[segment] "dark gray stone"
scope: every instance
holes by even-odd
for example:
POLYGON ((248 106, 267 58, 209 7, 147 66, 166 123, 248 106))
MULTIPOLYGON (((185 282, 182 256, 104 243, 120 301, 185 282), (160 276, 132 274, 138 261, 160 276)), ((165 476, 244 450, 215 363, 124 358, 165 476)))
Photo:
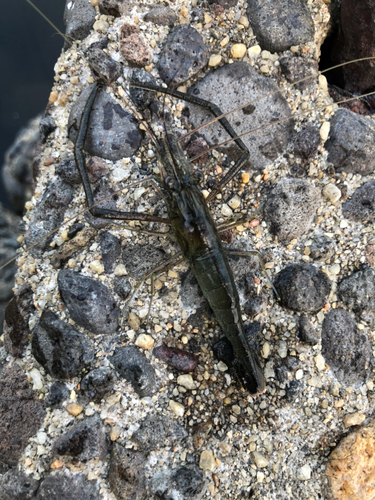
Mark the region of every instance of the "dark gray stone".
POLYGON ((5 309, 4 324, 4 346, 7 352, 16 357, 20 357, 29 341, 28 337, 30 333, 29 324, 29 317, 35 310, 33 299, 33 292, 31 286, 27 284, 20 288, 16 294, 9 303, 5 309))
POLYGON ((253 317, 266 311, 268 303, 267 299, 268 298, 263 295, 253 295, 243 306, 243 311, 252 318, 253 317))
POLYGON ((375 180, 370 180, 365 183, 353 193, 352 197, 342 205, 342 212, 344 217, 355 222, 372 223, 375 219, 375 180))
POLYGON ((24 472, 14 468, 2 475, 0 475, 0 500, 34 500, 38 489, 40 481, 36 480, 30 475, 28 475, 24 472))
POLYGON ((152 22, 153 24, 172 27, 178 18, 174 11, 171 8, 159 5, 152 8, 149 12, 144 15, 143 20, 146 22, 152 22))
POLYGON ((357 384, 365 382, 367 378, 370 374, 373 362, 372 347, 372 343, 368 337, 364 332, 357 329, 356 322, 353 316, 347 311, 343 309, 332 309, 326 316, 323 322, 322 329, 322 354, 338 380, 346 384, 357 384))
POLYGON ((140 427, 132 436, 131 440, 138 444, 138 449, 146 454, 153 450, 156 450, 162 447, 168 446, 172 446, 179 443, 187 437, 187 432, 176 420, 164 416, 152 414, 139 421, 140 427))
POLYGON ((61 296, 73 320, 78 324, 93 333, 98 334, 108 334, 115 333, 118 327, 120 311, 110 290, 103 284, 81 274, 70 270, 60 270, 58 277, 58 285, 61 296))
POLYGON ((298 133, 295 139, 294 144, 294 153, 302 159, 307 160, 315 156, 316 152, 317 153, 320 142, 320 136, 319 131, 314 125, 308 125, 298 133))
MULTIPOLYGON (((64 21, 66 28, 66 36, 76 40, 83 40, 89 33, 95 21, 95 14, 96 16, 95 8, 90 3, 85 0, 74 0, 66 2, 64 14, 64 21)), ((71 45, 66 42, 66 46, 71 45)))
POLYGON ((309 229, 313 221, 314 216, 321 203, 321 197, 317 189, 308 182, 301 179, 291 179, 285 178, 280 181, 268 196, 263 209, 265 219, 270 231, 273 235, 278 237, 281 242, 285 243, 300 236, 309 229))
POLYGON ((126 277, 122 276, 123 277, 115 277, 114 284, 114 289, 115 293, 117 293, 122 300, 126 300, 130 294, 132 290, 132 286, 130 282, 126 277))
POLYGON ((15 466, 28 444, 30 437, 36 433, 42 424, 46 413, 43 402, 39 400, 37 394, 33 392, 26 376, 15 363, 13 366, 6 366, 0 372, 0 459, 3 463, 11 466, 15 466))
POLYGON ((59 179, 48 186, 43 195, 31 219, 29 226, 25 235, 25 242, 27 247, 36 244, 30 252, 37 253, 41 250, 45 250, 49 245, 54 235, 50 233, 59 227, 63 221, 64 217, 64 211, 72 200, 74 195, 74 188, 68 184, 59 179))
POLYGON ((80 389, 84 394, 85 397, 90 401, 99 402, 107 395, 112 392, 114 384, 116 377, 114 373, 110 368, 104 367, 100 367, 89 372, 81 381, 80 389))
MULTIPOLYGON (((76 185, 82 184, 81 176, 75 162, 74 156, 72 156, 67 158, 56 164, 55 169, 55 173, 65 182, 73 186, 78 186, 76 185)), ((90 183, 92 184, 99 179, 107 174, 107 170, 103 165, 98 165, 99 161, 102 162, 102 160, 95 158, 90 158, 86 163, 86 168, 88 175, 90 183)))
POLYGON ((127 245, 122 252, 122 259, 125 266, 129 273, 134 277, 138 277, 148 272, 157 266, 167 256, 163 250, 150 245, 138 245, 127 245))
POLYGON ((298 57, 284 56, 279 59, 281 69, 284 74, 286 78, 290 83, 294 83, 297 88, 302 91, 312 84, 313 80, 318 76, 318 66, 316 61, 309 59, 298 57))
POLYGON ((332 163, 336 171, 366 175, 372 173, 375 169, 375 131, 373 123, 369 120, 347 109, 338 109, 331 120, 329 139, 325 142, 325 147, 328 152, 328 156, 327 160, 332 163))
MULTIPOLYGON (((138 109, 143 110, 151 104, 155 99, 155 92, 148 91, 140 88, 130 86, 129 92, 131 99, 135 104, 138 109)), ((138 69, 134 69, 131 78, 131 82, 138 83, 157 85, 157 83, 153 76, 148 72, 142 68, 138 69)))
POLYGON ((131 0, 100 0, 99 7, 100 13, 110 15, 116 17, 120 17, 130 12, 130 11, 134 6, 134 2, 131 0))
POLYGON ((53 117, 52 116, 49 116, 42 118, 39 125, 39 140, 43 145, 46 141, 48 137, 57 127, 56 123, 53 117))
POLYGON ((140 452, 125 448, 118 443, 114 443, 111 455, 109 472, 108 477, 109 484, 112 491, 118 500, 145 500, 149 498, 146 488, 146 475, 145 468, 146 456, 140 452))
POLYGON ((160 55, 158 66, 160 77, 168 84, 178 84, 186 81, 207 65, 209 57, 208 49, 205 45, 201 36, 194 28, 187 24, 183 24, 174 29, 169 35, 160 55))
POLYGON ((315 260, 322 260, 327 261, 334 255, 336 250, 334 241, 329 237, 325 235, 321 234, 315 236, 312 243, 310 247, 310 257, 315 260))
POLYGON ((59 382, 56 382, 51 385, 48 394, 45 400, 47 407, 56 407, 70 396, 70 391, 67 386, 63 383, 59 382))
MULTIPOLYGON (((375 312, 375 270, 371 268, 365 268, 365 269, 358 271, 343 279, 338 286, 338 294, 343 303, 357 315, 363 319, 369 319, 362 316, 369 311, 373 313, 375 312)), ((375 322, 371 321, 369 326, 373 327, 375 326, 375 322)))
POLYGON ((316 313, 325 306, 331 289, 331 282, 326 274, 314 266, 305 264, 292 264, 285 267, 275 278, 274 285, 280 296, 281 304, 285 307, 292 310, 300 312, 316 313))
MULTIPOLYGON (((113 189, 109 187, 105 179, 101 179, 100 183, 93 190, 93 196, 96 203, 96 207, 105 209, 116 210, 116 196, 113 189), (99 203, 98 202, 99 200, 105 200, 99 203)), ((92 215, 89 210, 85 213, 85 217, 91 226, 97 229, 102 229, 112 225, 113 223, 111 219, 107 218, 102 218, 92 215)))
POLYGON ((299 45, 314 40, 314 24, 306 4, 303 0, 280 0, 277 2, 270 0, 248 0, 247 14, 254 33, 261 47, 272 52, 281 52, 288 49, 292 46, 299 45))
POLYGON ((90 67, 97 76, 106 82, 107 85, 117 80, 121 76, 123 72, 121 64, 113 59, 108 55, 100 48, 91 46, 85 53, 86 59, 90 67))
POLYGON ((69 379, 79 375, 82 370, 90 364, 94 357, 94 351, 91 343, 85 335, 79 332, 67 323, 61 320, 51 311, 44 311, 37 325, 33 331, 32 342, 32 352, 35 358, 51 376, 61 379, 69 379))
MULTIPOLYGON (((90 119, 84 149, 88 154, 115 161, 125 157, 130 157, 137 151, 140 145, 142 137, 136 119, 132 114, 125 110, 102 88, 98 94, 90 115, 90 119)), ((78 127, 84 107, 94 84, 86 87, 82 92, 73 105, 71 111, 68 122, 69 138, 75 143, 77 136, 78 127)))
POLYGON ((110 232, 102 232, 99 237, 99 241, 102 258, 103 265, 106 273, 111 273, 113 270, 113 266, 116 261, 121 253, 121 244, 119 239, 110 232))
POLYGON ((168 469, 154 475, 151 480, 150 487, 152 493, 162 500, 172 500, 176 499, 193 500, 200 500, 205 495, 207 487, 203 471, 195 464, 193 465, 186 465, 174 470, 168 469))
POLYGON ((238 0, 208 0, 208 3, 212 5, 213 5, 214 9, 216 6, 216 8, 214 11, 214 13, 217 8, 217 5, 223 8, 224 9, 228 9, 228 8, 236 6, 238 4, 238 0))
POLYGON ((85 419, 74 425, 56 440, 53 446, 53 454, 66 455, 78 458, 81 460, 87 460, 93 458, 104 460, 109 451, 109 437, 106 433, 105 428, 102 424, 98 416, 94 416, 85 419))
MULTIPOLYGON (((284 150, 292 136, 293 130, 293 120, 287 118, 292 116, 289 107, 284 97, 278 93, 266 98, 264 96, 278 90, 277 84, 270 79, 260 75, 248 64, 244 62, 235 62, 231 64, 227 64, 209 73, 188 89, 188 94, 203 99, 209 100, 219 107, 223 113, 229 112, 238 107, 245 106, 241 109, 230 114, 226 117, 238 135, 248 134, 241 138, 250 151, 250 162, 253 167, 259 169, 266 166, 284 150), (281 123, 270 125, 270 123, 278 120, 285 120, 281 123), (260 132, 260 127, 268 125, 264 131, 260 132), (252 129, 257 132, 251 133, 252 129)), ((210 146, 215 146, 230 139, 229 133, 217 122, 198 131, 210 146)), ((214 115, 200 106, 187 104, 191 121, 194 127, 198 127, 212 120, 214 115)), ((231 142, 224 150, 238 156, 240 149, 231 142)))
POLYGON ((299 327, 297 333, 300 340, 305 343, 311 345, 315 345, 319 342, 319 338, 317 335, 313 326, 306 315, 302 314, 299 319, 299 327))
POLYGON ((114 355, 109 359, 121 377, 125 378, 132 386, 135 392, 142 398, 151 395, 156 390, 155 383, 155 370, 145 356, 136 346, 124 346, 116 349, 114 355))
POLYGON ((99 490, 99 485, 97 481, 89 481, 86 476, 80 473, 76 474, 66 471, 62 472, 58 472, 48 475, 41 484, 35 500, 98 500, 100 499, 99 490))

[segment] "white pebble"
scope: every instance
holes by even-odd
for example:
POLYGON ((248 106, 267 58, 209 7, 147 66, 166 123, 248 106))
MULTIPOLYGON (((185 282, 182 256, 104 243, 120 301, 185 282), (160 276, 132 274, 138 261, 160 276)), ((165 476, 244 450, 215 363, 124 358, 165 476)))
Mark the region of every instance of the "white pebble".
POLYGON ((306 464, 297 471, 297 478, 300 480, 309 480, 311 477, 311 470, 310 466, 306 464))
POLYGON ((193 378, 190 374, 182 374, 184 375, 179 375, 177 378, 177 382, 179 385, 184 387, 189 390, 193 390, 196 388, 196 384, 193 378))
POLYGON ((343 421, 345 427, 349 427, 362 424, 365 419, 366 419, 366 415, 362 413, 358 412, 350 414, 344 416, 343 421))
POLYGON ((338 275, 340 273, 341 269, 340 265, 338 264, 334 264, 328 268, 329 273, 333 275, 338 275))
POLYGON ((228 203, 229 207, 233 210, 237 209, 241 204, 241 200, 239 196, 235 196, 228 201, 228 203))
POLYGON ((231 47, 230 51, 231 55, 234 59, 240 59, 244 57, 246 53, 246 45, 241 43, 237 44, 235 44, 231 47))
POLYGON ((104 272, 104 267, 103 263, 99 260, 95 260, 91 262, 89 266, 91 271, 95 273, 100 275, 101 274, 104 272))
POLYGON ((121 264, 118 264, 114 270, 114 275, 117 276, 124 276, 128 274, 126 270, 125 265, 121 264))
POLYGON ((217 365, 217 368, 219 371, 224 372, 228 370, 228 368, 226 364, 224 362, 220 361, 219 362, 217 365))
POLYGON ((318 354, 314 359, 316 365, 319 371, 321 371, 325 370, 325 362, 324 357, 320 354, 318 354))
POLYGON ((181 418, 184 414, 185 409, 184 406, 179 403, 172 400, 169 401, 169 406, 173 413, 181 418))
POLYGON ((259 45, 255 45, 251 47, 250 47, 247 52, 248 52, 248 56, 251 58, 257 58, 261 53, 261 48, 259 45))
POLYGON ((216 464, 214 456, 211 450, 203 450, 200 457, 199 467, 204 470, 207 470, 212 471, 216 468, 216 464))
POLYGON ((153 348, 155 342, 152 336, 144 334, 140 334, 137 338, 135 342, 135 345, 142 348, 146 350, 152 349, 152 346, 153 348))
POLYGON ((233 213, 231 209, 227 204, 223 204, 221 210, 222 214, 227 217, 228 217, 234 214, 233 213))
POLYGON ((105 21, 101 20, 99 20, 94 23, 93 28, 96 31, 107 31, 109 27, 109 23, 105 21))
POLYGON ((217 66, 221 63, 222 59, 222 56, 219 54, 213 54, 215 55, 211 55, 208 64, 208 66, 213 67, 217 66))
POLYGON ((30 377, 33 383, 33 390, 41 390, 43 387, 43 379, 41 373, 35 368, 33 368, 29 373, 29 377, 30 377))
POLYGON ((267 359, 270 354, 271 349, 270 348, 270 344, 267 342, 265 342, 262 347, 261 354, 262 358, 267 359))
POLYGON ((295 376, 296 380, 301 380, 303 377, 304 373, 302 369, 300 369, 296 371, 295 376))
POLYGON ((341 197, 341 192, 339 188, 335 185, 331 183, 324 186, 324 187, 322 191, 323 196, 329 201, 333 204, 335 204, 341 197))
POLYGON ((325 141, 328 139, 330 130, 330 122, 326 122, 328 121, 324 122, 320 128, 320 136, 323 141, 325 141))
POLYGON ((268 461, 263 455, 258 452, 253 451, 252 456, 253 460, 258 468, 262 468, 267 466, 268 465, 268 461))

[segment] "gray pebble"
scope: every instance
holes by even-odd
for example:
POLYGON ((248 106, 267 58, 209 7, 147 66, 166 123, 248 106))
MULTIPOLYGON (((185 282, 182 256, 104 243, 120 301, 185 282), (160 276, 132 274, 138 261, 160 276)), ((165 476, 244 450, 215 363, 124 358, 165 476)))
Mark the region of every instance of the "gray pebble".
MULTIPOLYGON (((89 33, 95 21, 95 14, 96 16, 95 8, 90 3, 85 0, 75 0, 66 2, 64 14, 64 21, 66 28, 66 36, 76 40, 83 40, 89 33)), ((65 45, 69 47, 71 45, 66 42, 65 45)))
POLYGON ((274 285, 280 296, 281 304, 285 307, 294 311, 303 312, 315 313, 324 307, 329 295, 331 288, 331 282, 326 274, 314 266, 305 264, 292 264, 285 267, 275 278, 274 285))
POLYGON ((371 342, 367 335, 357 329, 355 318, 348 311, 339 308, 331 310, 326 316, 323 322, 322 329, 322 354, 338 380, 347 384, 354 384, 363 383, 370 374, 373 361, 371 342))
POLYGON ((132 286, 130 282, 126 277, 122 276, 120 277, 115 277, 113 288, 115 292, 122 300, 126 300, 130 294, 132 290, 132 286))
POLYGON ((133 435, 131 439, 138 445, 138 449, 146 453, 167 446, 172 446, 179 443, 187 437, 187 433, 183 427, 174 419, 163 416, 154 415, 149 415, 137 423, 141 426, 133 435))
POLYGON ((281 69, 287 79, 291 83, 296 83, 295 87, 302 91, 311 85, 313 81, 318 75, 318 66, 315 60, 300 57, 296 57, 284 56, 279 59, 281 69), (306 78, 310 76, 311 74, 311 78, 306 78), (300 81, 299 84, 295 82, 300 81))
POLYGON ((277 2, 270 0, 248 0, 247 15, 250 21, 254 33, 261 47, 272 52, 280 52, 288 49, 292 46, 300 45, 313 40, 314 36, 314 24, 306 4, 303 0, 280 0, 277 2))
POLYGON ((54 235, 50 233, 59 227, 64 218, 64 211, 72 200, 74 195, 74 191, 73 187, 59 179, 48 186, 38 204, 37 208, 34 212, 25 236, 25 242, 27 247, 36 244, 30 252, 37 254, 40 250, 45 250, 49 245, 54 235))
POLYGON ((102 232, 99 237, 99 241, 102 258, 103 265, 106 273, 111 273, 113 269, 114 264, 121 253, 121 244, 118 238, 109 232, 102 232))
POLYGON ((315 345, 319 343, 319 338, 317 335, 313 326, 309 320, 307 315, 302 314, 299 319, 299 327, 297 333, 300 340, 305 343, 311 345, 315 345))
POLYGON ((83 420, 74 425, 66 432, 59 437, 55 442, 53 446, 53 454, 66 455, 78 458, 81 460, 87 460, 93 458, 104 459, 109 451, 109 437, 106 433, 105 427, 102 424, 98 416, 94 416, 83 420))
POLYGON ((39 487, 40 481, 34 479, 32 475, 28 475, 24 472, 20 471, 15 467, 4 474, 0 476, 0 500, 34 500, 39 487))
POLYGON ((61 320, 51 311, 44 311, 37 325, 33 331, 32 342, 32 352, 35 358, 51 376, 60 379, 68 379, 77 376, 84 368, 90 364, 94 357, 94 351, 88 338, 83 334, 79 332, 67 323, 61 320))
POLYGON ((20 357, 29 341, 30 331, 28 321, 30 316, 35 310, 33 299, 33 292, 31 286, 25 283, 17 292, 8 304, 5 310, 4 325, 4 346, 7 352, 16 357, 20 357))
POLYGON ((154 475, 150 482, 150 488, 153 494, 162 500, 171 500, 175 498, 187 500, 200 500, 205 495, 207 488, 207 484, 205 480, 203 471, 196 465, 187 465, 174 469, 167 469, 154 475))
POLYGON ((334 241, 329 237, 325 235, 321 234, 315 236, 312 243, 310 247, 310 257, 315 260, 321 260, 328 261, 334 254, 336 249, 334 241))
POLYGON ((352 310, 357 315, 361 317, 364 311, 368 311, 375 312, 375 270, 371 268, 365 268, 365 269, 358 271, 343 279, 338 286, 338 293, 340 298, 348 308, 352 310))
MULTIPOLYGON (((88 154, 110 160, 115 161, 125 157, 130 157, 138 150, 142 137, 135 117, 129 112, 125 110, 102 88, 98 94, 91 113, 84 149, 88 154)), ((82 92, 72 107, 68 122, 69 138, 75 143, 78 129, 81 117, 84 107, 93 86, 89 85, 82 92)))
POLYGON ((146 22, 151 22, 157 25, 168 26, 172 27, 177 20, 177 16, 171 8, 159 5, 152 8, 149 12, 144 15, 143 20, 146 22))
POLYGON ((144 500, 147 498, 146 485, 146 475, 145 466, 147 458, 143 453, 131 449, 125 448, 118 443, 114 443, 110 459, 110 464, 108 476, 108 480, 112 491, 118 500, 144 500))
MULTIPOLYGON (((256 168, 261 168, 267 165, 285 149, 293 133, 293 119, 288 119, 281 123, 267 127, 264 131, 250 132, 271 122, 290 117, 291 113, 286 100, 278 93, 269 98, 261 98, 278 89, 277 85, 270 79, 260 75, 248 64, 244 62, 236 62, 232 64, 227 64, 208 74, 188 89, 188 93, 199 98, 209 100, 218 106, 223 113, 227 112, 249 103, 244 109, 231 113, 226 117, 238 135, 248 132, 250 133, 241 138, 250 151, 250 163, 256 168)), ((210 145, 214 146, 231 138, 220 124, 216 123, 198 131, 210 145)), ((198 127, 213 119, 213 114, 202 107, 186 103, 190 115, 190 119, 194 127, 198 127)), ((233 142, 224 148, 233 149, 233 142)))
POLYGON ((156 390, 155 381, 155 370, 141 351, 136 346, 124 346, 126 347, 117 348, 113 356, 109 358, 109 359, 121 377, 125 378, 132 386, 134 390, 141 398, 149 396, 156 390))
POLYGON ((373 123, 368 119, 364 118, 353 112, 346 109, 338 109, 331 120, 330 133, 329 139, 325 142, 325 147, 328 152, 328 161, 332 163, 335 168, 338 172, 348 172, 364 175, 371 173, 375 170, 375 132, 373 123))
POLYGON ((119 63, 106 54, 101 48, 91 46, 85 53, 86 59, 91 68, 96 75, 100 78, 105 80, 107 85, 115 81, 121 76, 123 72, 122 67, 119 63))
POLYGON ((124 248, 122 252, 122 259, 125 266, 129 273, 135 277, 139 278, 142 275, 151 270, 165 259, 165 253, 163 250, 150 245, 129 245, 124 248))
POLYGON ((46 398, 46 407, 57 407, 70 396, 70 391, 64 383, 60 382, 56 382, 51 385, 48 394, 46 398))
POLYGON ((99 485, 97 481, 88 479, 86 475, 80 473, 76 474, 72 474, 68 472, 59 471, 48 475, 41 484, 36 496, 36 500, 71 500, 75 499, 90 500, 99 500, 99 485))
POLYGON ((100 367, 93 370, 83 377, 80 386, 80 390, 84 393, 84 397, 90 401, 99 402, 108 394, 112 392, 113 388, 116 378, 115 373, 110 368, 104 367, 100 367))
POLYGON ((321 203, 321 198, 320 194, 316 188, 306 181, 301 179, 285 178, 280 181, 268 196, 264 206, 264 217, 270 231, 273 235, 278 237, 280 241, 285 243, 293 239, 297 238, 309 229, 313 221, 314 216, 321 203))
POLYGON ((58 277, 58 285, 61 296, 73 320, 79 325, 96 334, 109 334, 113 333, 117 330, 119 321, 120 311, 110 290, 103 284, 81 274, 70 270, 60 270, 58 277))
POLYGON ((200 34, 188 24, 183 24, 174 29, 169 35, 160 55, 158 66, 160 77, 168 84, 178 84, 186 81, 207 65, 209 57, 208 50, 204 43, 200 34))
POLYGON ((365 183, 353 193, 352 197, 342 205, 342 212, 344 217, 355 222, 370 223, 375 220, 375 180, 370 180, 365 183))
POLYGON ((294 153, 302 159, 307 160, 315 156, 316 152, 317 153, 320 142, 320 136, 319 131, 314 125, 308 125, 298 133, 295 138, 294 143, 294 153))

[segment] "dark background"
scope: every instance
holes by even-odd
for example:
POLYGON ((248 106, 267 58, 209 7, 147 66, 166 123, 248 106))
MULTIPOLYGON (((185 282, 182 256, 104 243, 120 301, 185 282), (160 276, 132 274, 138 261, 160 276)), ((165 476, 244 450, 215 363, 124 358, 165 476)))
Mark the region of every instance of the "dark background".
MULTIPOLYGON (((18 131, 32 118, 44 111, 53 82, 54 70, 54 65, 62 49, 64 41, 46 21, 24 0, 2 1, 0 21, 0 67, 2 71, 0 83, 0 168, 4 160, 4 153, 12 143, 18 131)), ((64 33, 63 15, 65 6, 65 0, 33 0, 37 7, 64 33)), ((10 206, 6 198, 0 175, 0 201, 10 206)))

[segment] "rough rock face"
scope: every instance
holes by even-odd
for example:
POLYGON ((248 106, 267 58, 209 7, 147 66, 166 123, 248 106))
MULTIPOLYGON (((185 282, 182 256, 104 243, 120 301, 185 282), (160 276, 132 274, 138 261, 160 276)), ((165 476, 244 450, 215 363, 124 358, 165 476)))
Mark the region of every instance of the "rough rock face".
POLYGON ((329 456, 328 460, 326 473, 330 484, 330 492, 335 500, 370 500, 374 498, 375 482, 375 429, 373 420, 368 426, 361 427, 342 439, 329 456))
POLYGON ((13 466, 17 464, 17 462, 28 443, 29 438, 34 435, 39 428, 44 418, 45 414, 44 404, 39 400, 37 396, 32 390, 27 378, 17 365, 4 367, 0 374, 0 462, 13 466))

